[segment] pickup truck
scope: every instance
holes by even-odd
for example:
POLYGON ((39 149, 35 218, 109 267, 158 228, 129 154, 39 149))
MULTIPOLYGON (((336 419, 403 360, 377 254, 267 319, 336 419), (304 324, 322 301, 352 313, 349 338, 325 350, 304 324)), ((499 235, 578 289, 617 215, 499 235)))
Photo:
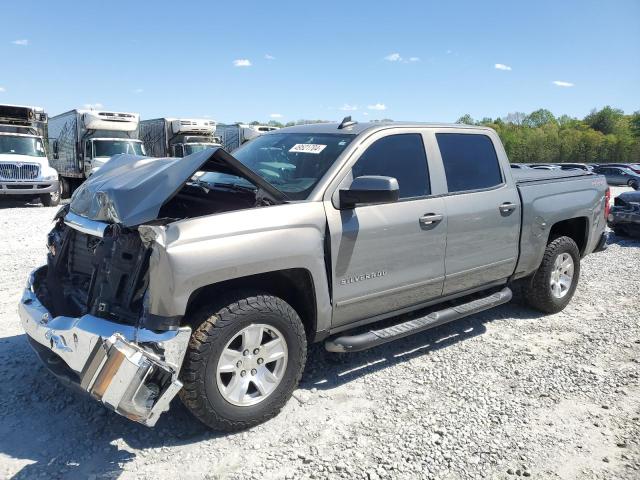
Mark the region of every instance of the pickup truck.
POLYGON ((604 177, 583 171, 513 171, 497 134, 487 127, 409 123, 356 123, 347 118, 340 123, 297 126, 266 133, 236 150, 233 157, 221 148, 208 149, 183 158, 151 158, 117 155, 77 189, 70 204, 62 207, 48 236, 47 264, 32 272, 19 305, 20 320, 35 351, 54 374, 126 417, 152 427, 177 394, 195 417, 211 428, 231 431, 251 427, 276 415, 298 386, 310 342, 323 342, 329 352, 354 352, 398 339, 508 302, 516 285, 531 306, 546 313, 560 312, 570 301, 578 283, 581 257, 604 248, 609 193, 604 177))

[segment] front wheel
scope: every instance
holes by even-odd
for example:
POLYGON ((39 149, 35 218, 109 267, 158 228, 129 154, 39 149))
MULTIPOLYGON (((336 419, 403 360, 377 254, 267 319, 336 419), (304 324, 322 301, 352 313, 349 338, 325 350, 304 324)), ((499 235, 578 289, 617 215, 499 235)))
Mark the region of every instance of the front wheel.
POLYGON ((547 313, 557 313, 565 308, 574 294, 579 279, 580 269, 580 255, 579 250, 574 240, 566 236, 562 236, 555 239, 547 245, 541 264, 531 279, 525 285, 524 294, 528 304, 532 307, 547 313))
POLYGON ((60 185, 56 191, 45 194, 40 195, 40 200, 43 206, 49 207, 54 206, 58 206, 60 202, 61 198, 61 187, 60 185))
POLYGON ((290 398, 300 379, 306 360, 307 346, 304 328, 298 315, 290 305, 280 298, 265 294, 249 294, 245 293, 235 295, 221 307, 210 307, 202 310, 193 317, 193 323, 198 326, 194 329, 185 358, 181 376, 184 386, 180 393, 181 399, 195 417, 212 429, 230 431, 246 429, 263 422, 275 416, 290 398))

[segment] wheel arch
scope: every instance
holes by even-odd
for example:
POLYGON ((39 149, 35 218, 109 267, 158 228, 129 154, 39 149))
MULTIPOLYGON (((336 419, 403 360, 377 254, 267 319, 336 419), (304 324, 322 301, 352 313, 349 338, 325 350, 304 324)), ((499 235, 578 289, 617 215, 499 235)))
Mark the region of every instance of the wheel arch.
POLYGON ((309 342, 313 341, 317 328, 318 313, 317 308, 317 302, 313 277, 310 271, 304 268, 292 268, 261 273, 222 281, 200 287, 191 293, 187 304, 186 313, 183 319, 183 323, 187 324, 195 311, 207 305, 214 303, 228 292, 241 290, 262 292, 279 297, 288 303, 298 314, 304 326, 306 335, 309 342))
POLYGON ((589 238, 589 221, 587 217, 580 216, 559 221, 553 224, 550 229, 547 241, 547 245, 556 239, 562 236, 566 236, 572 239, 578 247, 581 258, 585 254, 589 238))

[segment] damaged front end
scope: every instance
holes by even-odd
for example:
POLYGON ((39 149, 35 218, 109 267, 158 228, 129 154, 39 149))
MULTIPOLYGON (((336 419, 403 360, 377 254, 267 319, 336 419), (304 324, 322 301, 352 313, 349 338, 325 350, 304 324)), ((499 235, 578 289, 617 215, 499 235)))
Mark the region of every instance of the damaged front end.
POLYGON ((56 224, 48 237, 48 260, 46 265, 33 272, 21 300, 19 310, 22 325, 32 345, 47 367, 61 379, 80 388, 118 413, 148 426, 153 426, 182 386, 178 376, 191 331, 190 327, 157 328, 145 305, 145 298, 148 282, 149 245, 145 245, 136 229, 93 221, 77 216, 64 207, 57 216, 56 224))
POLYGON ((166 251, 158 240, 175 221, 234 210, 267 206, 282 202, 286 197, 221 149, 212 149, 183 158, 155 159, 122 155, 114 157, 75 192, 71 204, 62 208, 55 217, 55 225, 48 237, 47 264, 32 273, 19 306, 21 321, 32 345, 47 367, 62 380, 78 387, 122 415, 149 426, 153 426, 182 386, 179 373, 191 333, 191 327, 181 326, 182 315, 169 314, 160 307, 173 280, 170 264, 158 269, 158 261, 166 251), (255 188, 203 185, 195 174, 200 171, 225 173, 247 179, 255 188))

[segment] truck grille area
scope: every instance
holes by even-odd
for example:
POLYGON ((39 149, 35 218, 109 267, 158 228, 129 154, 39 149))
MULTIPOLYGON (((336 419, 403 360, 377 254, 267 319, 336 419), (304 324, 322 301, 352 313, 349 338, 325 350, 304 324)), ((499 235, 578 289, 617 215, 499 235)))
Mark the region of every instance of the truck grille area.
POLYGON ((40 171, 40 166, 36 164, 26 164, 0 163, 0 180, 32 180, 38 178, 40 171))
POLYGON ((48 239, 48 265, 46 283, 46 299, 40 298, 54 316, 62 315, 75 317, 88 314, 127 324, 136 324, 143 314, 143 298, 147 285, 148 251, 142 244, 137 231, 126 231, 111 225, 102 238, 78 231, 66 225, 60 218, 58 223, 50 233, 48 239))

